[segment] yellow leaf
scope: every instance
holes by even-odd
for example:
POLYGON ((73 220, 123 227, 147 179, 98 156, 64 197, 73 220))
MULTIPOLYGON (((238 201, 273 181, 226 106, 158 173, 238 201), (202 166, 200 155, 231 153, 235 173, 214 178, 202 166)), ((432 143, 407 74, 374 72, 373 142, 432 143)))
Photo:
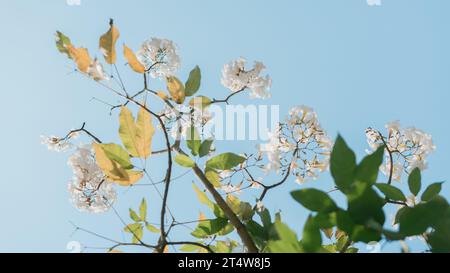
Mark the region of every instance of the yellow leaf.
POLYGON ((125 170, 127 174, 127 177, 123 179, 118 179, 113 182, 115 182, 120 185, 123 186, 129 186, 134 184, 137 182, 143 177, 144 173, 141 171, 129 170, 125 170))
POLYGON ((124 145, 130 154, 134 157, 140 157, 137 147, 137 137, 136 139, 137 130, 134 118, 130 110, 126 107, 122 105, 119 117, 120 128, 119 126, 119 135, 124 145))
POLYGON ((67 48, 70 56, 75 62, 78 68, 81 72, 86 73, 92 61, 87 49, 85 48, 76 48, 72 45, 68 43, 67 48))
POLYGON ((110 24, 110 29, 100 37, 99 44, 100 49, 102 52, 105 58, 106 63, 110 64, 114 64, 116 61, 116 52, 115 45, 120 34, 119 33, 118 29, 113 25, 113 21, 111 19, 110 24))
POLYGON ((147 158, 151 153, 151 144, 155 129, 152 124, 151 115, 144 107, 141 107, 138 113, 137 120, 136 122, 131 112, 128 108, 124 106, 121 110, 119 117, 119 121, 120 125, 119 132, 120 137, 124 145, 130 154, 134 157, 147 158))
POLYGON ((153 126, 151 118, 151 114, 142 107, 141 107, 138 113, 136 124, 136 131, 137 151, 141 157, 146 158, 151 154, 151 144, 153 136, 155 132, 155 128, 153 126))
POLYGON ((199 217, 199 221, 203 221, 206 220, 206 216, 201 212, 200 211, 199 217))
POLYGON ((205 174, 205 175, 211 184, 216 188, 221 187, 220 177, 218 173, 214 170, 212 169, 208 169, 207 167, 205 174))
POLYGON ((123 180, 128 178, 128 175, 125 169, 124 169, 116 162, 110 159, 103 148, 100 144, 94 143, 93 146, 95 152, 96 162, 99 167, 100 167, 107 177, 109 179, 113 181, 119 180, 123 180))
POLYGON ((168 245, 166 245, 163 250, 163 253, 168 253, 169 251, 168 245))
POLYGON ((184 102, 185 98, 185 88, 183 83, 177 78, 173 76, 169 76, 171 77, 167 77, 166 81, 167 85, 167 88, 172 98, 176 103, 181 104, 184 102))
POLYGON ((110 159, 101 145, 94 143, 93 146, 95 152, 96 162, 97 164, 104 173, 106 175, 107 179, 117 183, 118 184, 124 186, 128 186, 133 184, 140 180, 144 176, 142 171, 129 170, 125 169, 117 162, 110 159))
POLYGON ((144 72, 145 74, 145 68, 143 64, 139 62, 139 61, 133 51, 125 45, 124 46, 124 55, 127 60, 127 61, 130 66, 135 72, 143 74, 144 72))
POLYGON ((114 249, 107 252, 110 253, 115 253, 113 254, 121 253, 125 253, 123 251, 114 249))
POLYGON ((164 100, 168 100, 169 98, 167 94, 163 91, 157 91, 157 94, 156 95, 162 99, 164 100))

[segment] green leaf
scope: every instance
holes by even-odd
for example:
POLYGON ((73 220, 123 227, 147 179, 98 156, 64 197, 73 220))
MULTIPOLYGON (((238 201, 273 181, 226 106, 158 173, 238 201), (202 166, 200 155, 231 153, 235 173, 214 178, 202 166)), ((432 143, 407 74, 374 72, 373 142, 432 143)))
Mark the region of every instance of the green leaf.
POLYGON ((188 168, 191 168, 195 166, 195 161, 193 160, 189 157, 185 155, 181 154, 177 154, 174 159, 174 161, 180 165, 180 166, 188 168))
POLYGON ((433 226, 446 216, 449 208, 447 201, 443 197, 437 196, 428 202, 419 204, 412 208, 407 208, 403 211, 399 217, 400 229, 400 233, 406 236, 410 236, 417 235, 424 233, 428 228, 433 226))
POLYGON ((322 242, 322 238, 321 235, 320 230, 316 225, 312 216, 309 216, 304 226, 302 239, 301 241, 303 249, 307 252, 315 252, 319 250, 321 246, 322 242))
POLYGON ((142 239, 143 231, 143 227, 141 223, 134 223, 126 226, 124 229, 125 232, 133 234, 132 241, 133 243, 137 243, 142 239))
POLYGON ((133 224, 129 224, 124 228, 124 232, 131 233, 133 232, 141 226, 141 223, 131 223, 133 224))
POLYGON ((191 126, 189 129, 188 127, 186 139, 187 146, 190 150, 192 155, 196 156, 198 155, 201 144, 201 140, 197 130, 195 127, 191 126))
POLYGON ((349 214, 353 221, 357 224, 366 225, 369 220, 373 220, 383 226, 385 220, 385 216, 383 211, 383 207, 385 203, 383 198, 378 195, 373 188, 364 183, 359 182, 354 184, 354 190, 351 195, 348 196, 348 210, 349 214))
POLYGON ((326 213, 320 212, 322 213, 318 213, 314 218, 314 221, 317 226, 321 229, 332 229, 335 225, 336 227, 336 217, 337 217, 335 212, 331 213, 326 213))
POLYGON ((108 143, 110 144, 97 144, 98 146, 102 148, 106 155, 109 159, 116 162, 122 167, 125 169, 131 169, 134 167, 132 163, 131 162, 129 154, 123 149, 120 145, 112 143, 108 143))
POLYGON ((397 212, 396 213, 394 221, 394 225, 398 224, 400 220, 400 218, 403 212, 404 212, 410 207, 404 206, 400 208, 399 208, 397 212))
POLYGON ((429 201, 439 194, 441 191, 443 182, 439 182, 429 185, 423 193, 421 197, 421 200, 426 202, 429 201))
POLYGON ((136 222, 138 222, 142 220, 140 218, 134 210, 130 208, 129 211, 129 215, 132 220, 136 222))
POLYGON ((353 231, 355 224, 354 222, 347 211, 339 210, 336 214, 336 223, 339 230, 343 231, 348 234, 351 234, 353 231))
POLYGON ((396 201, 401 201, 406 202, 407 199, 401 190, 391 185, 379 183, 378 183, 374 185, 389 199, 396 201))
POLYGON ((204 238, 217 233, 227 226, 228 222, 228 219, 222 218, 215 218, 217 219, 200 221, 197 227, 191 234, 193 236, 197 238, 204 238))
POLYGON ((160 233, 160 230, 152 225, 148 223, 146 225, 147 230, 149 230, 151 232, 156 233, 160 233))
POLYGON ((224 153, 219 155, 218 155, 210 159, 206 162, 206 167, 219 170, 229 170, 238 165, 242 163, 246 160, 246 158, 235 154, 233 153, 224 153))
POLYGON ((331 154, 330 163, 330 169, 336 185, 341 191, 346 192, 348 191, 354 180, 354 174, 356 167, 356 157, 354 153, 347 145, 343 138, 339 135, 335 143, 331 154))
POLYGON ((379 166, 382 164, 384 151, 384 147, 379 147, 375 152, 365 157, 356 168, 356 172, 355 176, 356 180, 367 183, 371 185, 375 183, 377 179, 379 171, 379 166))
POLYGON ((196 183, 192 183, 192 185, 194 189, 197 194, 198 200, 199 198, 200 203, 207 205, 213 211, 216 216, 220 218, 223 214, 222 210, 218 207, 218 205, 212 202, 207 196, 205 192, 200 190, 195 184, 196 183))
POLYGON ((259 215, 262 223, 265 229, 267 229, 271 228, 272 224, 271 216, 269 210, 265 208, 260 212, 258 212, 259 215))
POLYGON ((145 198, 143 198, 140 205, 139 210, 139 216, 142 221, 146 221, 147 211, 147 204, 145 198))
POLYGON ((203 141, 200 146, 199 151, 199 155, 200 157, 204 157, 204 156, 208 155, 211 149, 211 146, 213 142, 213 139, 208 139, 204 141, 203 141))
POLYGON ((411 192, 414 196, 418 196, 416 195, 420 192, 421 186, 421 173, 419 168, 415 168, 411 173, 408 178, 408 185, 411 192))
POLYGON ((296 233, 285 224, 280 221, 281 220, 276 220, 273 226, 273 230, 277 237, 277 240, 268 240, 266 251, 273 253, 300 253, 304 252, 298 240, 296 233))
POLYGON ((217 171, 213 170, 215 169, 206 168, 205 171, 205 175, 208 180, 213 186, 217 188, 221 186, 221 179, 217 171))
POLYGON ((335 202, 324 192, 316 189, 304 189, 300 190, 291 192, 291 196, 298 202, 306 208, 312 211, 319 212, 330 212, 337 209, 335 202))
POLYGON ((179 165, 183 167, 190 168, 194 167, 195 165, 195 161, 193 160, 188 156, 181 154, 177 154, 174 159, 178 164, 179 165))
POLYGON ((138 243, 141 239, 142 241, 143 231, 143 226, 141 225, 135 230, 134 230, 133 234, 132 243, 138 243))
POLYGON ((189 244, 186 244, 182 245, 179 249, 180 251, 187 252, 195 252, 201 249, 201 247, 196 245, 189 244))
POLYGON ((185 84, 185 92, 186 96, 191 96, 193 95, 199 90, 201 81, 201 72, 199 67, 197 66, 193 69, 192 69, 189 75, 189 77, 185 84))
POLYGON ((69 37, 65 36, 64 34, 59 31, 57 31, 56 34, 56 46, 59 52, 60 52, 67 55, 69 59, 73 59, 72 58, 67 47, 69 45, 71 45, 71 41, 69 37))

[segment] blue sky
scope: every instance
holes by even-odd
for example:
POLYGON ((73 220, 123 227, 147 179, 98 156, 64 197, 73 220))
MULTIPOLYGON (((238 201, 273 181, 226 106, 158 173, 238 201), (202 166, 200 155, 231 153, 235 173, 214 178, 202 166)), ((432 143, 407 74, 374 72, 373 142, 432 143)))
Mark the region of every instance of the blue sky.
MULTIPOLYGON (((85 122, 99 137, 117 142, 117 113, 109 116, 109 109, 91 97, 114 103, 118 100, 105 90, 75 74, 70 73, 73 67, 54 47, 54 31, 60 30, 69 35, 74 43, 88 47, 95 55, 99 36, 106 31, 108 18, 113 17, 122 34, 119 44, 125 42, 135 50, 146 38, 159 37, 174 40, 180 48, 182 63, 180 75, 185 77, 196 63, 202 68, 203 78, 202 93, 212 97, 223 97, 228 91, 220 85, 221 65, 240 56, 265 62, 273 81, 271 101, 260 102, 279 105, 283 116, 295 104, 307 104, 315 109, 323 126, 333 137, 340 131, 361 158, 367 147, 363 130, 369 126, 381 129, 387 121, 400 120, 404 126, 416 126, 433 135, 437 150, 429 159, 429 169, 423 175, 426 182, 447 180, 450 124, 444 118, 450 116, 448 104, 450 97, 450 39, 448 35, 450 1, 443 0, 384 0, 381 7, 369 7, 365 0, 219 1, 198 0, 192 1, 130 1, 82 0, 79 6, 68 6, 65 0, 37 1, 18 1, 1 1, 0 6, 0 29, 2 36, 1 90, 3 98, 1 110, 2 122, 1 142, 3 146, 0 209, 2 224, 0 228, 0 251, 65 252, 69 241, 78 241, 87 247, 109 247, 110 243, 83 232, 73 233, 73 227, 69 222, 118 240, 128 239, 121 231, 123 226, 114 212, 98 215, 83 214, 74 209, 68 201, 67 182, 71 176, 71 170, 66 164, 68 154, 51 153, 40 144, 39 135, 44 134, 62 135, 85 122)), ((181 220, 196 219, 200 208, 190 184, 195 177, 187 176, 174 183, 169 204, 181 220)), ((273 212, 281 210, 286 221, 299 232, 307 212, 287 197, 288 191, 301 187, 291 181, 267 198, 266 204, 273 212)), ((137 207, 141 197, 148 197, 150 217, 158 218, 158 196, 148 187, 137 187, 121 191, 116 209, 126 219, 128 207, 137 207)), ((237 152, 251 152, 256 142, 218 143, 218 149, 231 149, 237 152)), ((329 174, 306 186, 329 189, 332 184, 329 174)), ((150 164, 155 179, 162 176, 163 160, 156 158, 150 164)), ((127 83, 132 88, 139 86, 140 81, 131 73, 124 72, 127 83)), ((398 245, 386 245, 384 251, 398 251, 398 245)), ((180 230, 173 237, 184 238, 186 230, 180 230)), ((449 198, 450 187, 445 184, 443 194, 449 198)), ((238 103, 255 103, 240 96, 238 103)), ((421 250, 417 242, 411 242, 414 250, 421 250)), ((175 175, 184 171, 176 170, 175 175)))

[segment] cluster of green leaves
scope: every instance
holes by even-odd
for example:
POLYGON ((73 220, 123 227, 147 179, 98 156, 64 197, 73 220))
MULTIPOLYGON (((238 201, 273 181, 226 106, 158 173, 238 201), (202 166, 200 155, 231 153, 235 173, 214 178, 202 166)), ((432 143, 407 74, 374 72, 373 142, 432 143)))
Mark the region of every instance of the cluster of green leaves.
MULTIPOLYGON (((418 204, 412 205, 406 203, 407 199, 401 189, 386 183, 377 183, 379 168, 383 161, 384 146, 367 156, 357 165, 355 154, 347 145, 340 135, 336 141, 331 155, 330 169, 337 189, 344 194, 347 200, 347 209, 339 208, 335 201, 326 193, 317 189, 304 189, 291 192, 292 197, 305 208, 311 211, 303 230, 302 239, 298 240, 296 234, 281 222, 275 222, 275 229, 279 237, 276 241, 269 240, 266 250, 272 252, 354 252, 358 250, 351 246, 353 242, 360 242, 367 243, 375 241, 388 240, 402 240, 410 236, 424 236, 432 252, 450 252, 450 207, 447 201, 439 195, 442 183, 433 183, 425 189, 418 204), (383 209, 387 203, 400 204, 404 206, 397 212, 396 221, 399 225, 398 231, 394 231, 384 228, 385 220, 385 214, 383 209), (334 235, 335 243, 331 245, 323 245, 322 233, 331 240, 334 235)), ((419 170, 415 169, 409 176, 408 181, 409 190, 415 197, 421 192, 421 175, 419 170)))
POLYGON ((159 229, 153 225, 147 222, 147 204, 145 199, 143 198, 139 207, 139 213, 136 213, 133 209, 129 208, 129 214, 130 218, 133 222, 124 227, 124 231, 132 235, 132 243, 139 243, 142 239, 144 232, 144 228, 153 233, 160 233, 159 229))

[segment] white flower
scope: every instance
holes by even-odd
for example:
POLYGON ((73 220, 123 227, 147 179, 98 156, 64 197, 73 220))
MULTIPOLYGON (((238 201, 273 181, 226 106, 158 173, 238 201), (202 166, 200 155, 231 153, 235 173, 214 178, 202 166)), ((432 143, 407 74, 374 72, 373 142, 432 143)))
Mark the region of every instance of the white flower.
POLYGON ((243 57, 224 65, 222 72, 222 77, 221 81, 224 86, 229 89, 234 93, 242 90, 246 88, 250 89, 250 98, 258 98, 265 99, 270 97, 270 93, 268 93, 268 90, 271 86, 272 82, 271 77, 267 75, 263 78, 260 74, 265 68, 264 64, 260 62, 255 62, 254 67, 249 70, 245 70, 245 65, 247 61, 243 57))
POLYGON ((402 173, 405 172, 410 173, 414 168, 418 168, 424 171, 427 167, 426 157, 436 149, 431 136, 419 129, 412 127, 406 128, 402 128, 398 121, 388 123, 385 127, 388 129, 388 136, 383 136, 378 132, 369 127, 366 131, 366 137, 372 152, 376 150, 380 145, 384 145, 386 143, 388 150, 385 151, 385 164, 380 167, 380 169, 385 175, 389 176, 391 172, 391 162, 388 149, 391 153, 394 161, 392 174, 393 175, 392 179, 400 181, 402 173))
POLYGON ((256 208, 257 212, 262 212, 264 209, 264 203, 263 205, 262 201, 258 200, 256 204, 256 208))
POLYGON ((212 114, 206 110, 200 110, 196 108, 192 108, 181 104, 179 105, 174 105, 173 107, 167 106, 161 113, 163 122, 170 131, 170 135, 175 139, 185 138, 187 134, 187 130, 192 126, 196 128, 198 131, 202 131, 205 138, 212 137, 212 132, 208 132, 207 130, 202 130, 202 128, 212 120, 212 114))
POLYGON ((326 134, 319 123, 317 118, 317 114, 310 108, 306 106, 296 106, 291 109, 285 123, 280 123, 273 132, 269 133, 269 142, 265 144, 259 145, 259 153, 266 156, 268 162, 263 168, 266 172, 273 171, 279 172, 288 170, 296 177, 296 181, 300 184, 312 179, 317 179, 319 173, 328 169, 330 153, 333 145, 332 141, 326 134))
POLYGON ((87 72, 88 76, 95 80, 95 81, 108 80, 108 76, 105 73, 103 67, 96 57, 94 60, 89 66, 87 70, 87 72))
POLYGON ((65 139, 62 139, 58 137, 54 136, 46 137, 48 136, 41 136, 41 144, 46 145, 49 150, 59 152, 64 152, 68 150, 73 147, 73 144, 69 142, 65 139))
POLYGON ((154 78, 162 78, 174 75, 180 66, 180 58, 177 52, 177 48, 173 41, 165 39, 151 38, 143 43, 139 50, 137 51, 136 55, 139 61, 145 66, 146 70, 150 70, 150 75, 154 78))
POLYGON ((381 4, 381 0, 366 0, 368 5, 371 6, 380 6, 381 4))
POLYGON ((225 185, 221 186, 221 190, 225 192, 226 194, 237 193, 235 194, 240 194, 241 192, 241 190, 239 186, 235 186, 230 184, 225 185))
POLYGON ((72 168, 74 176, 69 183, 68 188, 70 195, 70 199, 74 206, 81 211, 97 213, 104 212, 108 210, 116 200, 116 193, 112 182, 107 181, 104 174, 95 162, 95 158, 91 146, 87 144, 87 146, 78 147, 74 154, 68 159, 68 165, 72 168))

